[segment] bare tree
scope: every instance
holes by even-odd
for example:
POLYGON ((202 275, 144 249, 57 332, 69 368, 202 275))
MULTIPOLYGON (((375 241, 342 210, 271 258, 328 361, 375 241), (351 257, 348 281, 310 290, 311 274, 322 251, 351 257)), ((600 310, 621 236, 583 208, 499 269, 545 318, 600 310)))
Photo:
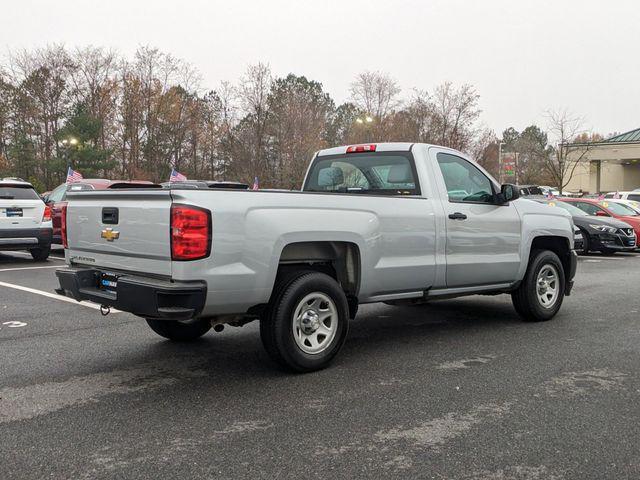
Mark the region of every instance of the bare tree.
POLYGON ((388 75, 381 72, 365 72, 356 76, 356 80, 351 84, 351 95, 355 105, 368 114, 381 119, 396 109, 400 104, 399 95, 401 90, 396 81, 388 75))
POLYGON ((477 132, 475 125, 481 111, 478 106, 479 96, 473 86, 465 84, 456 89, 451 82, 446 82, 436 88, 432 104, 433 106, 432 117, 434 133, 437 143, 466 152, 471 148, 477 132))
POLYGON ((545 168, 554 182, 557 186, 561 195, 564 189, 570 182, 578 166, 592 148, 591 144, 583 142, 575 143, 585 132, 584 120, 563 108, 563 110, 547 111, 548 125, 548 137, 555 142, 555 146, 550 146, 548 154, 544 156, 544 162, 545 168))

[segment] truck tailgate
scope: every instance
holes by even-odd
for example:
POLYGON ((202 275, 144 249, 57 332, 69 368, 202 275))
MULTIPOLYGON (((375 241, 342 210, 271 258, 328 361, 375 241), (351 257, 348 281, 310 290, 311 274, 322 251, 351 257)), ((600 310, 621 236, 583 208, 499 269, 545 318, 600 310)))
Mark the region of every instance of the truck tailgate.
POLYGON ((81 264, 110 269, 154 274, 171 277, 170 215, 171 207, 171 196, 168 190, 127 190, 87 191, 68 194, 67 219, 68 257, 72 264, 81 264))

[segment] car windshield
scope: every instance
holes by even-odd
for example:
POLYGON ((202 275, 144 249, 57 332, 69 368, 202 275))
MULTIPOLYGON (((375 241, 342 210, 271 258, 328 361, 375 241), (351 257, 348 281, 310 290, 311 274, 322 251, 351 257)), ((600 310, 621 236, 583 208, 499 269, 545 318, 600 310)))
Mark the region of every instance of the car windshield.
POLYGON ((612 212, 617 215, 632 216, 639 216, 638 212, 627 206, 623 204, 612 202, 608 202, 604 201, 599 204, 608 209, 612 212))
POLYGON ((31 186, 0 186, 0 199, 32 200, 40 198, 37 193, 31 186))
POLYGON ((304 190, 315 192, 351 193, 358 194, 407 195, 413 195, 418 194, 417 184, 413 167, 411 154, 407 152, 379 152, 373 153, 335 155, 317 158, 314 162, 307 178, 304 190))
POLYGON ((546 203, 550 206, 555 206, 563 209, 569 212, 573 216, 589 216, 587 213, 576 207, 572 205, 565 202, 559 201, 550 201, 546 203))

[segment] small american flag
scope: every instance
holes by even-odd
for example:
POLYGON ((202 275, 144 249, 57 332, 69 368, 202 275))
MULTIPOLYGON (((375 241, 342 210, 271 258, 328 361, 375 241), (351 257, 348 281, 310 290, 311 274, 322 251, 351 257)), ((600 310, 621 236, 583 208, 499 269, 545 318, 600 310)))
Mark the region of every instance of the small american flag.
POLYGON ((179 172, 172 168, 172 169, 169 180, 171 182, 187 181, 187 177, 179 172))
POLYGON ((254 182, 252 186, 252 190, 259 190, 259 181, 257 175, 254 179, 254 182))
POLYGON ((75 171, 69 167, 68 170, 66 181, 66 183, 72 183, 79 182, 83 180, 83 177, 80 172, 75 171))

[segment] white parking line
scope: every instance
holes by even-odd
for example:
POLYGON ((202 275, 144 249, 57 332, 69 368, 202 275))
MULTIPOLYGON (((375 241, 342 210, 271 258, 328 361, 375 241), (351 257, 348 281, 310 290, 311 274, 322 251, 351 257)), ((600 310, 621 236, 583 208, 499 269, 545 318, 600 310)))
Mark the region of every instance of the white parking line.
POLYGON ((62 266, 58 265, 53 265, 51 266, 42 266, 32 267, 12 268, 0 269, 0 272, 7 272, 12 271, 27 270, 44 269, 59 268, 62 266))
MULTIPOLYGON (((25 256, 31 258, 31 254, 23 252, 13 251, 8 251, 4 252, 1 252, 2 254, 7 256, 18 255, 25 256)), ((49 260, 65 261, 65 259, 63 256, 62 258, 53 256, 49 256, 48 259, 49 260)))
MULTIPOLYGON (((81 305, 96 310, 100 310, 100 306, 96 304, 84 301, 78 302, 73 299, 56 294, 18 285, 8 283, 0 281, 0 287, 5 287, 27 292, 40 295, 46 297, 65 302, 72 303, 76 305, 81 305)), ((119 313, 120 311, 116 309, 111 309, 110 312, 113 313, 119 313)))
POLYGON ((616 257, 596 256, 584 256, 584 255, 579 257, 579 258, 586 259, 609 260, 625 260, 629 258, 635 258, 635 256, 616 257))

